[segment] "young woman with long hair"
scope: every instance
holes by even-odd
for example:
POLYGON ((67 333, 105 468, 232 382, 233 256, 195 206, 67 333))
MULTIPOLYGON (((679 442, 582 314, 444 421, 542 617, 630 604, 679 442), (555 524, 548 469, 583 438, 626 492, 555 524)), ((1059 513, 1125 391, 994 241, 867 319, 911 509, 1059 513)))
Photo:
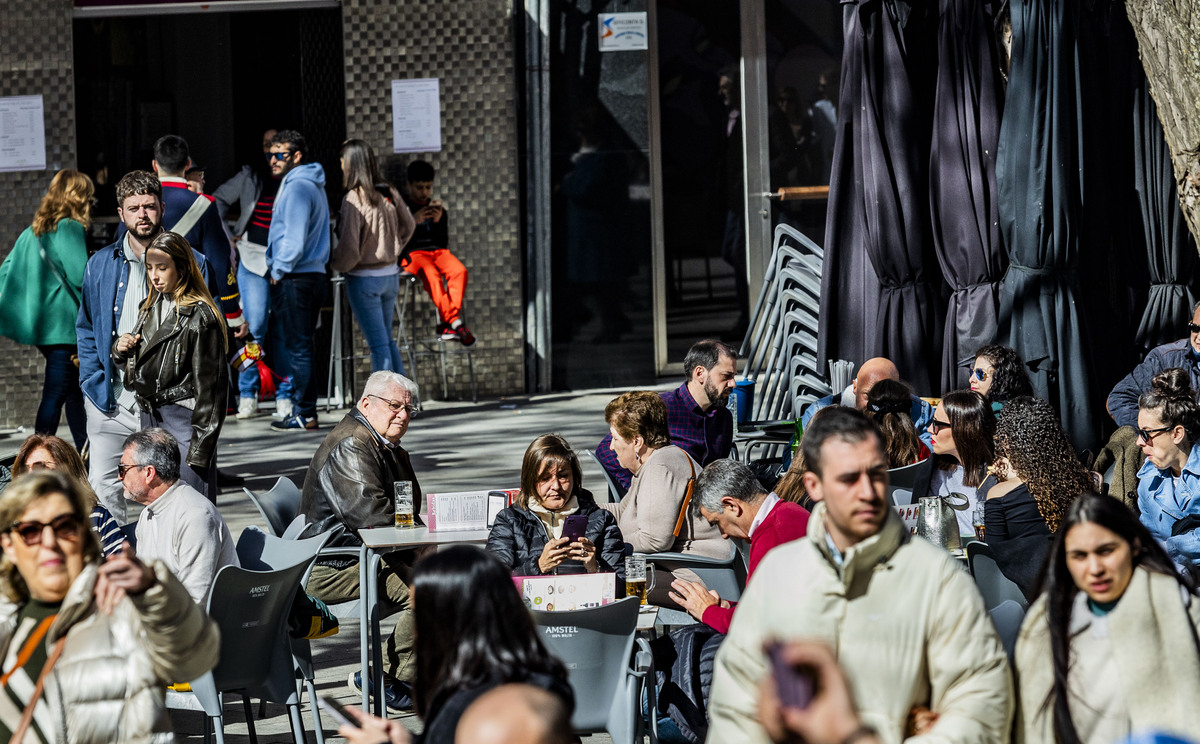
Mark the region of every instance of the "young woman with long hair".
POLYGON ((400 260, 405 244, 414 233, 415 223, 407 206, 396 189, 382 177, 374 152, 365 141, 352 139, 342 144, 341 155, 343 185, 347 192, 342 203, 338 226, 339 238, 331 256, 331 268, 346 275, 347 297, 355 318, 370 350, 372 371, 388 370, 404 374, 405 369, 391 329, 399 292, 400 260))
POLYGON ((1054 540, 1041 591, 1025 618, 1016 648, 1015 663, 1019 696, 1015 740, 1022 743, 1099 744, 1125 740, 1130 734, 1154 730, 1192 739, 1200 738, 1200 718, 1194 710, 1200 695, 1200 647, 1196 644, 1200 623, 1200 604, 1190 578, 1181 577, 1160 544, 1119 499, 1086 493, 1073 500, 1054 540))
POLYGON ((914 504, 921 496, 961 494, 967 498, 967 507, 955 511, 961 535, 975 535, 971 515, 981 499, 980 488, 987 476, 987 469, 992 460, 995 418, 984 398, 972 390, 957 390, 945 395, 935 409, 933 418, 928 428, 933 456, 928 459, 929 465, 918 472, 913 491, 914 504))
POLYGON ((86 417, 78 372, 75 322, 79 311, 82 281, 87 260, 86 231, 90 225, 94 186, 88 175, 66 168, 54 176, 29 228, 22 233, 0 268, 0 334, 22 344, 36 346, 46 361, 42 396, 35 420, 35 432, 55 435, 64 408, 75 447, 82 447, 87 438, 86 417))
POLYGON ((453 744, 458 720, 471 702, 489 690, 506 683, 521 682, 545 689, 561 697, 570 709, 575 703, 564 665, 547 651, 510 577, 508 569, 487 551, 474 546, 456 545, 424 557, 414 568, 412 591, 417 640, 420 650, 416 657, 415 707, 425 726, 417 744, 453 744))
POLYGON ((891 469, 907 466, 929 457, 930 452, 920 439, 911 416, 913 390, 909 385, 897 380, 885 379, 878 382, 870 389, 864 414, 876 423, 881 433, 891 469))
POLYGON ((1200 428, 1200 409, 1186 370, 1173 368, 1154 376, 1150 390, 1140 396, 1137 422, 1138 444, 1147 458, 1138 474, 1138 505, 1141 521, 1157 539, 1161 540, 1172 557, 1194 563, 1200 560, 1200 428))
POLYGON ((216 443, 226 412, 229 373, 227 339, 225 320, 208 290, 190 245, 181 235, 164 231, 147 248, 145 260, 150 293, 142 306, 135 333, 122 335, 113 345, 113 361, 126 365, 125 386, 136 393, 142 412, 142 428, 162 427, 177 438, 181 453, 181 479, 215 501, 215 463, 216 443))

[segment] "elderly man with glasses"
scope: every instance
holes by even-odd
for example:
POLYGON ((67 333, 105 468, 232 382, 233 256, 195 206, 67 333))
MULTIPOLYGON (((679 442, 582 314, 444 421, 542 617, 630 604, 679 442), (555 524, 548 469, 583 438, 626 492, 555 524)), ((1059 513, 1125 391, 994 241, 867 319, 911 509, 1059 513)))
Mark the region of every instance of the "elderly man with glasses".
MULTIPOLYGON (((411 421, 418 389, 415 383, 396 372, 378 371, 369 377, 359 402, 325 438, 311 461, 303 486, 300 510, 309 523, 303 535, 311 536, 334 531, 328 546, 361 547, 357 530, 393 525, 396 483, 411 483, 414 515, 420 512, 422 494, 407 453, 399 444, 411 421)), ((414 647, 415 626, 409 603, 409 585, 416 551, 409 550, 390 553, 384 557, 379 584, 385 588, 380 610, 384 616, 399 613, 395 629, 386 647, 384 700, 389 711, 398 712, 412 708, 410 684, 415 680, 414 647)), ((330 604, 359 598, 359 571, 356 559, 319 559, 306 586, 309 594, 330 604)), ((348 684, 361 695, 360 672, 353 673, 348 684)))
POLYGON ((1200 302, 1193 309, 1192 317, 1186 326, 1188 337, 1153 348, 1143 361, 1114 387, 1107 400, 1107 410, 1118 425, 1137 427, 1138 411, 1138 400, 1141 394, 1150 390, 1154 376, 1168 369, 1181 368, 1188 372, 1193 390, 1200 390, 1200 302))

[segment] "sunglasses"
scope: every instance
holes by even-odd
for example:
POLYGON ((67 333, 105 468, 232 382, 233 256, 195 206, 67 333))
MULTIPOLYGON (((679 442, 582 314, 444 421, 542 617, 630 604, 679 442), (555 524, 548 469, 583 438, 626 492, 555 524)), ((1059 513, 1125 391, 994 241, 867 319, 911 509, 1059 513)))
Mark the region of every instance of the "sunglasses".
POLYGON ((951 424, 948 422, 942 421, 935 418, 931 422, 929 427, 932 431, 933 434, 937 434, 946 429, 951 428, 951 424))
POLYGON ((982 382, 986 380, 990 375, 992 370, 985 370, 982 368, 974 368, 972 371, 972 375, 977 381, 982 382))
POLYGON ((73 514, 68 513, 56 517, 49 524, 36 521, 16 522, 9 529, 17 533, 24 544, 31 547, 41 544, 45 529, 49 527, 53 530, 57 540, 73 541, 79 538, 80 520, 73 514))
POLYGON ((1193 334, 1200 333, 1200 325, 1193 323, 1189 322, 1187 325, 1189 332, 1193 334))
POLYGON ((267 157, 270 162, 270 160, 279 161, 284 161, 290 158, 294 151, 289 150, 285 152, 279 152, 269 153, 267 157))
POLYGON ((144 465, 134 464, 126 464, 120 463, 118 466, 118 480, 122 480, 130 470, 144 467, 144 465))
POLYGON ((397 414, 405 410, 409 419, 415 417, 417 410, 414 406, 404 404, 398 401, 391 400, 374 394, 368 394, 367 397, 375 398, 385 403, 389 409, 393 414, 397 414))
POLYGON ((1150 429, 1136 429, 1136 432, 1138 440, 1143 440, 1148 444, 1152 443, 1153 439, 1157 434, 1172 430, 1174 426, 1167 426, 1163 427, 1150 429))

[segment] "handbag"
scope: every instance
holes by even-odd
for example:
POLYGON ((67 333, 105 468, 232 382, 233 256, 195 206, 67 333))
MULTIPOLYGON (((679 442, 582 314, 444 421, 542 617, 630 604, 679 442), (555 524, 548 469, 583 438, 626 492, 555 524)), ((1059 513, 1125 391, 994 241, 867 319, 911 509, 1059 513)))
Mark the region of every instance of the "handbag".
POLYGON ((947 496, 930 495, 919 498, 918 517, 916 534, 934 544, 947 550, 958 550, 962 547, 957 518, 954 511, 966 509, 969 504, 967 497, 960 493, 952 493, 947 496))
POLYGON ((686 485, 684 498, 681 507, 673 532, 674 537, 678 538, 683 529, 688 517, 689 508, 693 493, 695 480, 695 467, 690 455, 688 457, 690 473, 690 477, 686 485))

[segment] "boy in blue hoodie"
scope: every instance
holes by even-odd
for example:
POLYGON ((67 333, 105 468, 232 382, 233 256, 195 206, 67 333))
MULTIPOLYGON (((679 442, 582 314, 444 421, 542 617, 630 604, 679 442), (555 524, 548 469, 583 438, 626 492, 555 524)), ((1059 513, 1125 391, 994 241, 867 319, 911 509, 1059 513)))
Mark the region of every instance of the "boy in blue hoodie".
POLYGON ((295 130, 283 130, 275 134, 271 144, 269 158, 273 176, 282 176, 273 210, 266 253, 272 312, 279 315, 284 345, 290 358, 292 370, 293 412, 291 416, 272 423, 272 429, 279 431, 317 430, 316 393, 313 376, 315 347, 314 336, 326 282, 326 266, 330 253, 329 205, 324 191, 325 175, 321 164, 304 162, 308 154, 305 138, 295 130))

